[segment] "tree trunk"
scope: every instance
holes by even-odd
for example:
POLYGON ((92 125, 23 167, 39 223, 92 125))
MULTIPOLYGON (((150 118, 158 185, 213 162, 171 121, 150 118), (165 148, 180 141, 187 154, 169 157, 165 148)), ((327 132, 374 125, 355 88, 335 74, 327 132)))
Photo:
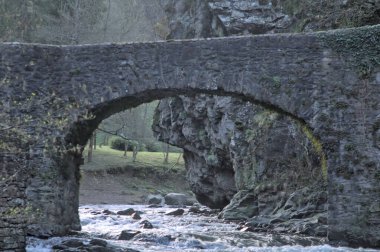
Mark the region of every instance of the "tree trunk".
POLYGON ((169 155, 169 144, 165 144, 164 160, 164 164, 168 164, 170 162, 168 161, 169 155))
MULTIPOLYGON (((142 149, 141 146, 142 141, 145 139, 145 134, 146 124, 148 108, 148 104, 145 104, 143 119, 143 121, 141 127, 142 128, 141 137, 140 141, 138 141, 138 145, 137 150, 138 151, 142 149)), ((136 154, 137 156, 137 153, 136 154)))
POLYGON ((93 151, 93 135, 92 135, 89 140, 88 155, 88 163, 92 161, 93 151))
POLYGON ((104 138, 104 143, 102 144, 108 146, 109 144, 109 135, 106 134, 104 138))
POLYGON ((128 142, 126 140, 124 143, 124 155, 127 159, 128 142))
POLYGON ((138 148, 139 147, 135 146, 133 148, 133 162, 135 162, 137 157, 138 152, 138 148))
POLYGON ((73 32, 71 40, 72 45, 73 44, 79 44, 79 34, 80 16, 80 0, 76 0, 75 4, 74 13, 74 23, 73 32))
POLYGON ((104 134, 103 139, 103 141, 99 144, 99 148, 100 148, 104 145, 107 145, 107 140, 106 142, 107 138, 107 134, 104 134))
POLYGON ((108 0, 108 2, 107 13, 105 22, 103 30, 103 38, 104 42, 106 40, 107 32, 108 24, 110 15, 111 7, 111 0, 108 0))
POLYGON ((21 38, 22 42, 32 42, 32 38, 33 20, 32 20, 34 8, 33 7, 33 2, 29 0, 30 1, 25 0, 22 5, 21 8, 21 21, 20 19, 21 25, 21 38))
POLYGON ((96 150, 97 140, 97 131, 95 130, 93 134, 93 149, 96 150))

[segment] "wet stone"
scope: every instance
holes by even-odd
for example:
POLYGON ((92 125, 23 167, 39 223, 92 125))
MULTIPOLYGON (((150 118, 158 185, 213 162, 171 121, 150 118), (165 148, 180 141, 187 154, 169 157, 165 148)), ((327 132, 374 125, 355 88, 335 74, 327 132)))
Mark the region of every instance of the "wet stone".
POLYGON ((189 206, 194 204, 195 202, 196 201, 192 198, 184 194, 178 193, 169 193, 164 197, 165 201, 165 204, 169 205, 178 206, 189 206))
POLYGON ((57 250, 62 250, 67 248, 67 247, 60 244, 56 245, 55 244, 52 248, 52 249, 57 250))
POLYGON ((117 214, 120 215, 131 215, 136 212, 135 211, 133 208, 127 208, 129 209, 118 211, 117 214))
POLYGON ((189 212, 194 213, 202 213, 202 212, 199 206, 192 206, 189 208, 189 212))
POLYGON ((155 204, 152 204, 147 207, 149 208, 160 208, 163 206, 155 204))
POLYGON ((76 239, 71 239, 73 240, 69 240, 62 242, 62 245, 68 247, 72 248, 76 248, 80 247, 84 245, 83 242, 83 241, 76 239))
POLYGON ((103 214, 108 215, 115 215, 115 213, 107 209, 106 209, 102 211, 103 214))
POLYGON ((254 230, 250 227, 244 226, 246 227, 241 228, 240 231, 245 232, 253 232, 254 230))
POLYGON ((111 248, 109 248, 102 246, 91 246, 87 248, 87 251, 96 252, 114 252, 115 250, 111 248))
POLYGON ((90 242, 91 245, 102 246, 102 247, 106 247, 108 243, 106 241, 99 239, 92 239, 90 242))
POLYGON ((164 200, 163 196, 159 195, 148 195, 147 199, 147 203, 150 204, 158 205, 162 203, 164 200))
POLYGON ((136 212, 132 214, 131 217, 136 220, 140 220, 141 218, 140 214, 137 212, 136 212))
POLYGON ((144 221, 140 222, 140 226, 145 229, 152 229, 153 227, 153 225, 147 220, 142 220, 144 221))
POLYGON ((147 242, 160 244, 165 245, 169 245, 172 240, 173 242, 174 238, 170 235, 161 235, 149 233, 148 234, 142 233, 135 237, 135 240, 137 240, 141 242, 147 242))
POLYGON ((141 233, 140 231, 128 230, 123 230, 118 238, 118 240, 130 240, 137 235, 141 233))
POLYGON ((182 209, 176 209, 176 210, 168 212, 167 214, 166 212, 166 215, 179 216, 184 214, 184 210, 182 209))
POLYGON ((124 252, 140 252, 140 251, 128 248, 124 250, 122 251, 124 252))

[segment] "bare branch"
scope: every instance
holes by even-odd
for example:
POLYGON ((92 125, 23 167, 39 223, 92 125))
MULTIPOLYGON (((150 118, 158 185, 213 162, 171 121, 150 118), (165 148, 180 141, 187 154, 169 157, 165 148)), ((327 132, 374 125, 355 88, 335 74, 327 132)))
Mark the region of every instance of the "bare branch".
POLYGON ((123 135, 118 134, 118 131, 116 131, 114 132, 99 128, 96 129, 98 130, 105 133, 112 135, 117 136, 125 140, 134 140, 136 141, 137 139, 128 138, 123 135))

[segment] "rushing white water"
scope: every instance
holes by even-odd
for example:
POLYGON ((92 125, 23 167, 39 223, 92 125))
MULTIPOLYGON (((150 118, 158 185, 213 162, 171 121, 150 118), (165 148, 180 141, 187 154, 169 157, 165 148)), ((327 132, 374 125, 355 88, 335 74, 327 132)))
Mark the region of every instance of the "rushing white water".
MULTIPOLYGON (((295 238, 291 236, 281 236, 270 234, 243 232, 237 230, 237 224, 223 222, 215 216, 203 216, 186 213, 181 216, 169 216, 164 214, 175 209, 166 207, 160 208, 150 208, 140 205, 89 205, 80 207, 79 211, 81 220, 82 230, 86 235, 81 238, 85 243, 89 242, 91 238, 101 238, 106 240, 109 244, 124 248, 131 248, 140 251, 227 251, 235 252, 239 251, 272 252, 342 252, 350 251, 375 252, 380 250, 366 249, 354 249, 343 247, 332 247, 328 245, 320 245, 318 241, 311 239, 295 238), (134 210, 141 211, 142 220, 133 220, 131 216, 113 215, 106 215, 101 212, 106 209, 114 212, 127 209, 132 207, 134 210), (130 240, 126 241, 117 239, 122 230, 130 230, 142 232, 130 240), (142 229, 140 222, 143 220, 149 220, 153 225, 154 229, 142 229), (304 244, 309 244, 314 246, 306 246, 294 245, 299 243, 304 244), (280 247, 281 243, 292 244, 280 247)), ((31 238, 28 241, 27 252, 51 252, 53 246, 73 237, 56 237, 46 240, 42 240, 31 238)))

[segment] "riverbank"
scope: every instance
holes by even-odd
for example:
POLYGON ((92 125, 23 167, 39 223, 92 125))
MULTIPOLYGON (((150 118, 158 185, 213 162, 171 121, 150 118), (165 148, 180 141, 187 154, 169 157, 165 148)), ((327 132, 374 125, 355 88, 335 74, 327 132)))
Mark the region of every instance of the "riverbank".
POLYGON ((94 150, 92 161, 81 166, 80 195, 80 205, 91 204, 141 204, 145 203, 147 194, 160 194, 164 195, 168 193, 175 192, 192 195, 186 180, 186 173, 183 160, 179 153, 170 153, 168 165, 163 163, 163 154, 158 152, 142 152, 138 154, 135 162, 132 162, 131 153, 127 153, 127 158, 124 156, 122 151, 113 150, 106 146, 94 150))

